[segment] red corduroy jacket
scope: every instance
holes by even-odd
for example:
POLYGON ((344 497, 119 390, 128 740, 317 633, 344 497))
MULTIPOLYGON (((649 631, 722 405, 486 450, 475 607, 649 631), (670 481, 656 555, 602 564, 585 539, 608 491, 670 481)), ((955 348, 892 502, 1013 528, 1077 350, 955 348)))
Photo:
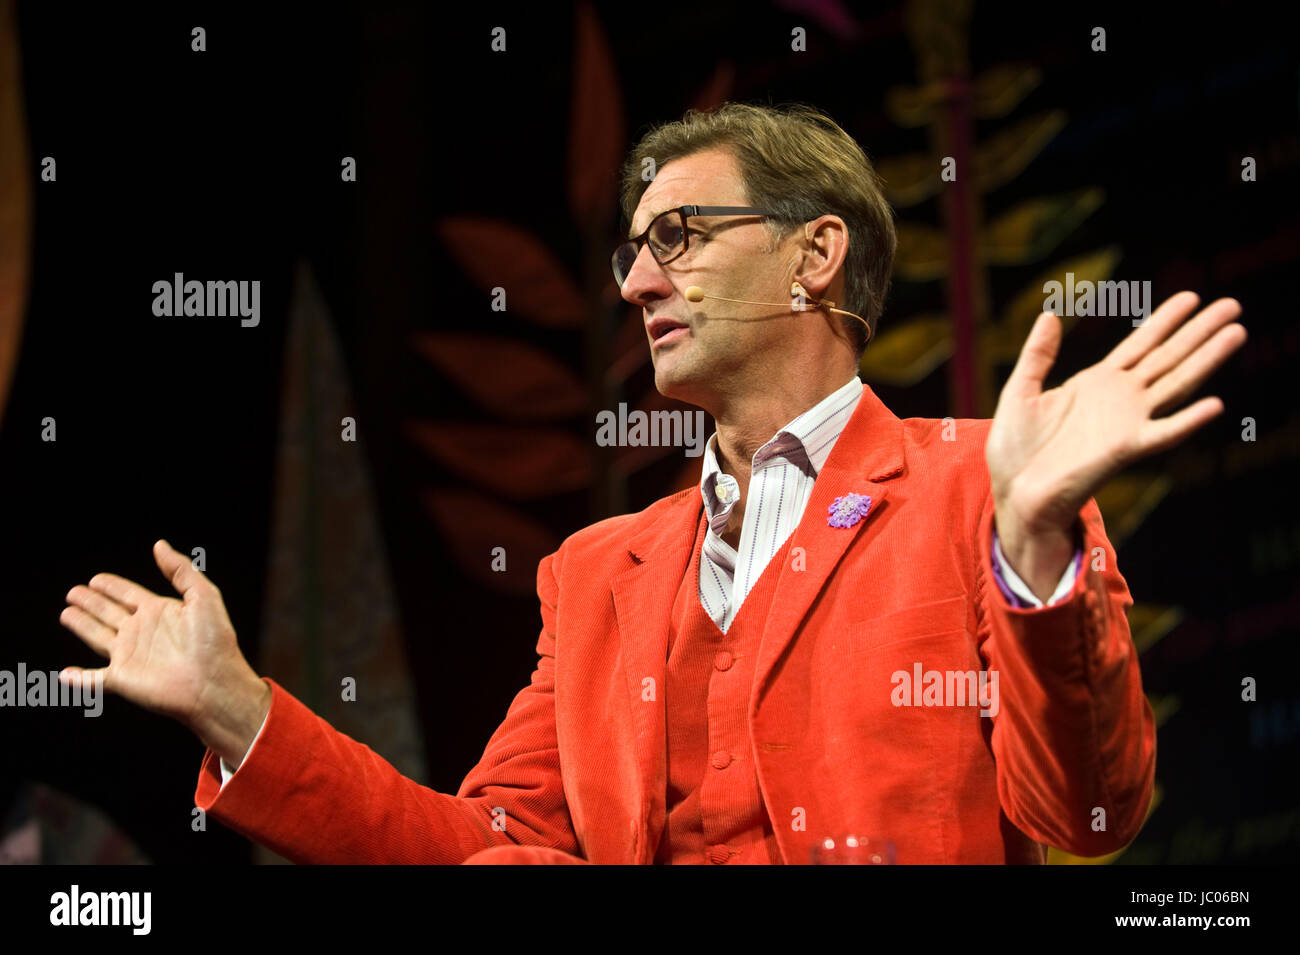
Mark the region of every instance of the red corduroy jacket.
MULTIPOLYGON (((1132 601, 1093 499, 1080 511, 1083 563, 1069 597, 1047 608, 1013 608, 995 584, 991 560, 993 504, 983 451, 989 420, 897 419, 868 388, 819 475, 779 578, 762 639, 748 711, 757 777, 786 862, 807 862, 813 842, 828 834, 856 833, 893 841, 899 863, 1042 863, 1048 844, 1085 857, 1106 854, 1130 842, 1144 821, 1154 786, 1155 731, 1125 613, 1132 601), (848 492, 871 496, 868 514, 849 528, 829 526, 828 507, 848 492), (997 676, 994 706, 952 695, 981 669, 997 676)), ((541 618, 537 668, 454 797, 409 781, 367 747, 334 730, 272 680, 273 702, 262 735, 223 791, 216 753, 204 755, 195 803, 221 822, 294 861, 329 863, 459 863, 493 846, 548 846, 596 863, 650 863, 666 816, 666 740, 663 686, 671 602, 687 567, 702 500, 694 488, 574 533, 537 567, 541 618)))

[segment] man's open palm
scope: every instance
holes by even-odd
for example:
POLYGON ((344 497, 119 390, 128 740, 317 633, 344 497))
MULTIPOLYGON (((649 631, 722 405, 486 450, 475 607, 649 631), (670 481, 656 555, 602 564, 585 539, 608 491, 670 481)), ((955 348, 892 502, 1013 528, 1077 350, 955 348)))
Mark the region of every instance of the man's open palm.
POLYGON ((1242 309, 1234 299, 1219 299, 1183 325, 1200 301, 1193 292, 1180 292, 1167 300, 1103 359, 1052 390, 1042 391, 1043 383, 1057 356, 1062 336, 1061 320, 1051 312, 1039 314, 1000 397, 985 447, 994 498, 1029 529, 1071 527, 1079 510, 1107 479, 1137 459, 1174 446, 1224 410, 1220 398, 1205 397, 1167 417, 1159 416, 1176 408, 1247 339, 1244 327, 1234 321, 1242 309))
POLYGON ((66 667, 63 679, 75 683, 102 671, 105 687, 148 709, 167 715, 193 728, 209 693, 221 674, 247 667, 218 589, 182 555, 162 539, 154 544, 154 555, 159 567, 184 599, 162 597, 133 582, 113 574, 99 573, 86 586, 78 585, 67 594, 68 604, 59 620, 110 663, 99 670, 66 667))

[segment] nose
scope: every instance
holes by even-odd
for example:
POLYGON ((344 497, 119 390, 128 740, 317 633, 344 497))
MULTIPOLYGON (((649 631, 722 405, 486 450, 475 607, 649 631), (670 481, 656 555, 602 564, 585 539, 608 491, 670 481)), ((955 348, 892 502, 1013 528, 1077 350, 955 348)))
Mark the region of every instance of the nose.
POLYGON ((630 303, 643 307, 650 301, 670 296, 674 288, 668 281, 661 266, 655 258, 647 242, 642 247, 620 290, 621 296, 630 303))

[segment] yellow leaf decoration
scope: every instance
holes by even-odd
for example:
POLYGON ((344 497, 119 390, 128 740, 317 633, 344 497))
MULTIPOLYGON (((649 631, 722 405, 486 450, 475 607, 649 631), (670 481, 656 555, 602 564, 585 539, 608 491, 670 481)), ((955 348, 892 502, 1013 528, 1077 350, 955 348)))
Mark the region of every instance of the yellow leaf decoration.
POLYGON ((1109 480, 1096 494, 1095 498, 1105 521, 1107 534, 1113 546, 1118 550, 1122 543, 1138 528, 1148 515, 1172 489, 1174 482, 1163 474, 1124 472, 1109 480))
POLYGON ((1059 196, 1035 199, 1017 205, 987 225, 981 238, 981 258, 989 265, 1018 265, 1041 260, 1048 255, 1103 203, 1104 191, 1099 188, 1088 188, 1059 196))
POLYGON ((897 277, 911 281, 933 281, 945 275, 949 266, 947 236, 939 229, 930 226, 913 223, 900 223, 897 228, 898 241, 894 264, 897 277))
POLYGON ((988 192, 1008 182, 1024 170, 1029 164, 1065 126, 1068 115, 1062 110, 1055 110, 1033 116, 989 136, 977 148, 975 158, 975 185, 978 192, 988 192))
MULTIPOLYGON (((991 362, 1010 362, 1016 359, 1035 320, 1042 311, 1045 298, 1044 285, 1050 281, 1065 282, 1065 272, 1073 272, 1076 285, 1083 280, 1104 281, 1111 275, 1121 256, 1118 246, 1112 246, 1087 253, 1056 264, 1042 273, 1017 294, 1003 311, 1000 322, 984 329, 981 338, 981 345, 991 362)), ((1063 330, 1067 334, 1076 319, 1069 316, 1061 316, 1063 330)))
POLYGON ((860 365, 860 370, 867 383, 900 386, 911 385, 921 380, 951 356, 953 347, 950 322, 946 314, 934 313, 908 319, 905 324, 883 331, 864 353, 860 365))
POLYGON ((974 79, 974 104, 976 117, 983 119, 994 119, 1008 116, 1042 81, 1042 72, 1033 64, 999 64, 986 70, 974 79))
POLYGON ((1157 643, 1183 621, 1184 613, 1181 607, 1155 604, 1135 603, 1129 610, 1127 615, 1134 644, 1139 654, 1144 653, 1157 643))

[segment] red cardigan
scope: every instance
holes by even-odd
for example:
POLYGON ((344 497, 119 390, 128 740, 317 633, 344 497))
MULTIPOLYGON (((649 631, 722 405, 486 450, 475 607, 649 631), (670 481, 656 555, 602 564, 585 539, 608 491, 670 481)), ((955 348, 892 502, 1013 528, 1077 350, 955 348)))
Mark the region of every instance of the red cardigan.
MULTIPOLYGON (((1012 608, 992 578, 993 505, 983 451, 989 420, 957 419, 946 436, 941 419, 897 419, 868 387, 820 474, 782 566, 762 635, 748 707, 753 756, 763 798, 785 862, 805 862, 818 835, 870 828, 896 842, 900 862, 943 863, 1043 862, 1048 844, 1085 857, 1106 854, 1130 842, 1142 825, 1154 786, 1155 730, 1125 612, 1132 602, 1093 499, 1080 512, 1084 560, 1069 596, 1048 608, 1012 608), (897 706, 896 673, 996 670, 998 703, 995 715, 981 717, 978 705, 897 706), (872 497, 867 516, 848 528, 827 525, 831 501, 849 492, 872 497)), ((701 503, 694 487, 660 500, 640 513, 609 518, 573 534, 537 567, 541 619, 537 668, 454 797, 409 781, 367 747, 334 730, 274 682, 270 714, 259 740, 223 791, 216 753, 205 754, 195 804, 232 828, 294 861, 332 863, 458 863, 489 847, 519 844, 554 848, 597 863, 651 863, 666 816, 665 695, 645 691, 664 684, 671 605, 689 563, 701 503)))

